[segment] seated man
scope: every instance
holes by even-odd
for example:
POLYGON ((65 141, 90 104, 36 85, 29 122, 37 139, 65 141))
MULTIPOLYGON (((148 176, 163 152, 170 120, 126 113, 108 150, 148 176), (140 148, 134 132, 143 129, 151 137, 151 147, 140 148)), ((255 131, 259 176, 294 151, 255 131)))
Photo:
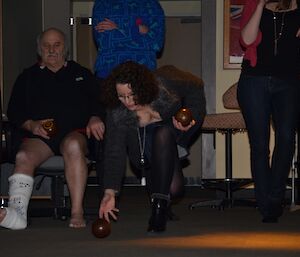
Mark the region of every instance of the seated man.
POLYGON ((12 229, 24 229, 27 225, 27 208, 32 191, 34 171, 41 164, 53 155, 62 154, 65 164, 65 175, 71 198, 71 217, 69 226, 76 228, 85 227, 85 221, 83 215, 83 199, 88 172, 85 157, 88 151, 87 146, 87 138, 93 136, 98 140, 102 140, 105 127, 100 117, 104 114, 104 109, 98 104, 95 96, 99 95, 97 91, 97 83, 91 72, 73 61, 66 61, 67 49, 64 33, 57 29, 51 28, 41 33, 37 40, 37 50, 40 58, 38 63, 25 70, 16 80, 10 100, 7 113, 10 121, 18 128, 23 129, 26 133, 17 153, 13 175, 9 177, 9 200, 8 207, 0 210, 0 226, 12 229), (55 121, 57 128, 57 133, 50 137, 43 125, 50 121, 55 121))

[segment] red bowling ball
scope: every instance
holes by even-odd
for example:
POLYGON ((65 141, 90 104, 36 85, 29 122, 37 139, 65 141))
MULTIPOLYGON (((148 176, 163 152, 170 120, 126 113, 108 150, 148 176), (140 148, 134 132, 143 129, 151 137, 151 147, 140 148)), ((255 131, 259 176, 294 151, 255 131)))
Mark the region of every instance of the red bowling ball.
POLYGON ((181 123, 184 127, 189 125, 193 119, 192 114, 192 113, 189 109, 185 108, 182 108, 176 113, 175 118, 176 120, 181 123))
POLYGON ((57 127, 55 121, 51 120, 43 122, 42 127, 43 125, 43 127, 47 132, 48 136, 51 137, 55 135, 56 135, 57 131, 57 127))
POLYGON ((92 223, 92 232, 95 237, 99 238, 103 238, 108 236, 111 232, 111 224, 104 219, 100 219, 100 218, 96 220, 92 223))

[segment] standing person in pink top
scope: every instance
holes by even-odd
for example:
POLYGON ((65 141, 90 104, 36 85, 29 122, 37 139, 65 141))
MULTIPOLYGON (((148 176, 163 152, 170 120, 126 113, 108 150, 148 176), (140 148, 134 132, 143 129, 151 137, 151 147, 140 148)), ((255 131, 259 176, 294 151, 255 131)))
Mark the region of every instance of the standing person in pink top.
POLYGON ((285 194, 286 183, 292 162, 295 145, 295 133, 298 121, 298 102, 300 81, 299 77, 300 73, 300 0, 246 0, 241 23, 241 36, 240 41, 245 51, 241 74, 238 85, 238 99, 247 127, 251 151, 251 170, 254 181, 256 198, 259 209, 265 223, 276 223, 283 212, 283 202, 285 194), (270 141, 270 131, 271 123, 275 133, 275 142, 271 162, 269 145, 270 141))

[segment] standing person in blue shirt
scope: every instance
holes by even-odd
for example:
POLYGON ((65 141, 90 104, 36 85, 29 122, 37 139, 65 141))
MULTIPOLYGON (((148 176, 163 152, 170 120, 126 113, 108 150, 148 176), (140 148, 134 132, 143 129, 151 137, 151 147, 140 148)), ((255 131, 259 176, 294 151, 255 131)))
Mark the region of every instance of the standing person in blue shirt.
POLYGON ((145 65, 151 70, 156 69, 156 59, 157 55, 161 50, 164 44, 165 26, 165 18, 163 10, 157 0, 95 0, 93 11, 93 19, 94 37, 98 50, 98 54, 95 65, 95 73, 100 79, 104 79, 110 74, 111 70, 119 64, 129 60, 137 62, 145 65))

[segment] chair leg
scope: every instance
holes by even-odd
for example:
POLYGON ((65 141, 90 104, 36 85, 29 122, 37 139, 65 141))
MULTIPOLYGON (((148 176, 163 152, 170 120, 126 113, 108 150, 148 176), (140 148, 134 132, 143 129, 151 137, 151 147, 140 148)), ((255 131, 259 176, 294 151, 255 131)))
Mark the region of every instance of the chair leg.
POLYGON ((56 175, 52 177, 51 186, 51 198, 54 206, 54 210, 53 215, 54 219, 59 219, 63 220, 67 219, 66 201, 64 193, 64 180, 63 176, 59 175, 56 175))
POLYGON ((244 206, 250 206, 255 207, 256 205, 255 201, 247 199, 235 199, 233 196, 233 192, 248 184, 252 183, 252 180, 237 180, 233 179, 232 172, 232 136, 235 131, 234 129, 227 129, 225 135, 225 145, 226 167, 225 178, 224 182, 226 186, 226 194, 224 199, 223 200, 223 204, 225 204, 225 206, 232 207, 235 205, 244 206))
MULTIPOLYGON (((233 199, 233 192, 241 187, 250 183, 249 181, 235 181, 232 177, 232 135, 235 129, 227 129, 222 131, 225 135, 225 177, 218 186, 215 187, 216 190, 220 190, 225 192, 225 197, 222 199, 200 201, 190 204, 189 209, 193 209, 197 207, 203 207, 205 206, 216 207, 220 209, 224 209, 226 207, 233 207, 234 204, 238 205, 251 206, 255 206, 255 203, 253 201, 244 199, 233 199)), ((204 186, 205 189, 205 183, 204 186)))
MULTIPOLYGON (((226 206, 232 207, 232 188, 231 184, 232 180, 232 135, 233 131, 230 129, 228 129, 224 131, 225 135, 225 178, 219 185, 215 187, 216 190, 220 190, 225 192, 225 198, 221 199, 212 200, 198 201, 189 205, 189 209, 193 209, 197 207, 206 207, 204 206, 216 207, 220 209, 224 209, 224 207, 228 207, 226 206)), ((204 183, 204 187, 205 189, 205 185, 204 183)))
POLYGON ((199 207, 207 207, 218 208, 223 209, 223 201, 222 199, 218 200, 217 199, 215 200, 211 200, 197 201, 189 205, 189 209, 191 210, 196 208, 199 207))
POLYGON ((231 186, 232 178, 232 130, 227 130, 225 134, 225 156, 226 160, 225 161, 226 165, 225 174, 225 178, 224 182, 226 186, 226 195, 225 199, 228 203, 229 206, 232 207, 232 184, 231 186))
POLYGON ((69 210, 67 207, 66 198, 64 192, 64 177, 63 172, 61 175, 60 173, 51 175, 47 174, 46 175, 40 172, 41 173, 37 175, 43 175, 42 179, 37 183, 36 187, 37 191, 41 187, 43 182, 46 177, 49 177, 51 180, 51 206, 49 207, 37 208, 29 205, 29 217, 51 217, 51 216, 55 219, 57 219, 66 220, 69 215, 70 217, 69 210))
POLYGON ((297 131, 296 144, 297 144, 296 153, 297 156, 295 166, 296 166, 296 170, 297 178, 295 178, 295 200, 297 204, 300 204, 300 129, 299 127, 297 131))

